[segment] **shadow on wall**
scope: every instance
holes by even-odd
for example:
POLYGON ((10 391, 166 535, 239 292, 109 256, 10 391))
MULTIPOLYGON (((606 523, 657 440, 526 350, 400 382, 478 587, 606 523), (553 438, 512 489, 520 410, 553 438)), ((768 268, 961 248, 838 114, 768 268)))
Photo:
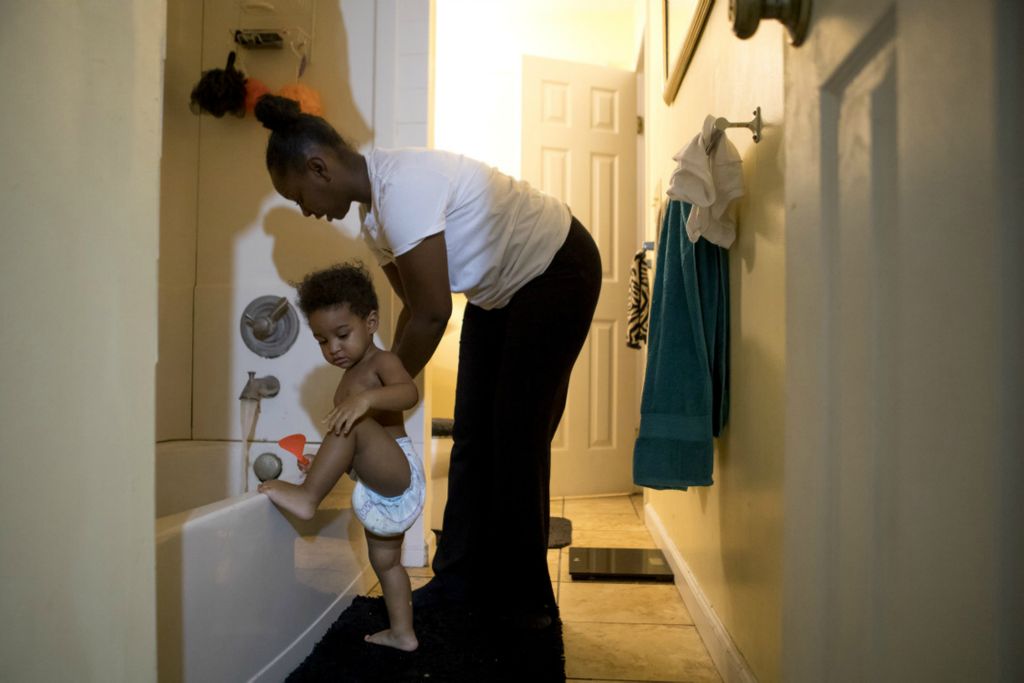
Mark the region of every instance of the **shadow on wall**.
MULTIPOLYGON (((311 85, 319 89, 324 97, 326 119, 332 123, 345 140, 358 149, 371 142, 373 138, 373 130, 363 118, 357 107, 351 90, 349 74, 351 70, 348 55, 348 40, 345 22, 340 9, 341 1, 316 3, 316 40, 314 44, 313 63, 310 68, 311 85)), ((374 55, 367 55, 367 64, 372 68, 374 55)))
MULTIPOLYGON (((743 180, 745 192, 739 203, 738 212, 737 241, 730 252, 738 255, 744 272, 749 274, 755 266, 757 241, 753 235, 777 245, 784 237, 776 228, 784 225, 784 193, 781 187, 765 187, 765 178, 783 178, 784 158, 782 152, 782 128, 776 124, 765 124, 761 143, 749 145, 743 156, 743 180), (769 166, 774 170, 759 169, 762 165, 769 166), (744 237, 745 230, 754 233, 744 237)), ((738 284, 731 289, 730 295, 738 289, 738 284)), ((734 315, 734 321, 739 317, 734 315)))
MULTIPOLYGON (((360 112, 352 91, 346 26, 339 2, 317 3, 316 35, 311 63, 304 81, 321 92, 325 117, 352 147, 361 149, 373 141, 373 131, 360 112)), ((374 264, 367 259, 367 250, 355 235, 349 235, 328 223, 306 218, 293 209, 275 208, 264 216, 264 232, 274 239, 272 259, 281 279, 289 283, 297 283, 310 271, 359 257, 371 268, 374 264)), ((349 224, 358 225, 357 213, 353 207, 346 220, 349 224)), ((373 55, 367 55, 367 68, 372 68, 373 55)), ((269 176, 264 170, 265 183, 269 185, 269 176)))
POLYGON ((264 220, 264 232, 273 239, 272 259, 279 276, 286 282, 296 284, 309 272, 341 262, 359 258, 369 268, 375 264, 366 259, 366 249, 361 239, 349 237, 327 222, 305 217, 293 209, 277 208, 268 212, 264 220))

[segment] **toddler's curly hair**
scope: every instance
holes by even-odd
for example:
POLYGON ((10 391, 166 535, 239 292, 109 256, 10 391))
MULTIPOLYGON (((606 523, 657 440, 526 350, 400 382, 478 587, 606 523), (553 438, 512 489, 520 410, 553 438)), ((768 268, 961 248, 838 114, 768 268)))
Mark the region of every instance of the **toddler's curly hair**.
POLYGON ((366 317, 373 311, 378 310, 378 300, 370 274, 359 260, 335 265, 322 270, 311 272, 297 285, 298 295, 297 305, 307 318, 317 310, 348 304, 352 313, 362 318, 366 317))

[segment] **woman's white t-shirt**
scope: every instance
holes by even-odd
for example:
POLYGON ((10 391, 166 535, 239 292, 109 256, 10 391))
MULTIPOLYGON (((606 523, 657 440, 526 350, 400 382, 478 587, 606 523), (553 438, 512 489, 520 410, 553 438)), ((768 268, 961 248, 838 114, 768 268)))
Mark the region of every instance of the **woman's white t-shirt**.
POLYGON ((430 236, 444 231, 451 291, 465 293, 469 302, 486 309, 504 307, 520 287, 545 271, 568 234, 572 214, 564 203, 481 162, 451 152, 423 149, 373 150, 366 157, 371 185, 371 206, 361 205, 363 238, 381 265, 389 264, 430 236))

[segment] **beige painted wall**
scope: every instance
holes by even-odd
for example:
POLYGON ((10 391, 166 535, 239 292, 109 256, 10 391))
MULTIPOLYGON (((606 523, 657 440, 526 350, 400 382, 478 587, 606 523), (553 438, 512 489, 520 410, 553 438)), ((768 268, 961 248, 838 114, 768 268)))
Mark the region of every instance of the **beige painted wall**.
POLYGON ((755 145, 746 129, 729 130, 728 135, 742 154, 746 195, 740 203, 738 239, 730 251, 731 341, 731 417, 723 437, 715 443, 714 486, 680 491, 646 491, 646 499, 658 515, 756 677, 764 683, 780 678, 783 503, 785 324, 785 257, 782 159, 783 83, 783 32, 778 24, 762 24, 753 38, 744 42, 734 37, 728 19, 728 1, 717 1, 674 104, 667 106, 662 99, 663 55, 660 1, 648 2, 646 115, 649 240, 659 232, 651 200, 663 198, 675 162, 670 158, 700 130, 705 115, 725 116, 734 121, 748 121, 755 106, 761 106, 767 127, 761 142, 755 145))
POLYGON ((3 227, 0 255, 0 286, 4 291, 0 340, 4 351, 0 403, 5 459, 0 489, 0 609, 4 622, 0 636, 0 678, 14 681, 146 681, 155 679, 155 638, 153 517, 154 365, 156 360, 158 195, 165 7, 161 0, 112 0, 103 3, 14 0, 5 3, 0 32, 0 66, 4 88, 0 132, 3 227))
POLYGON ((203 26, 203 0, 176 0, 167 7, 166 55, 164 79, 163 136, 161 167, 161 185, 158 290, 159 308, 156 419, 156 440, 188 439, 192 438, 193 302, 196 272, 197 216, 200 118, 192 114, 188 106, 191 90, 201 70, 201 41, 203 26))

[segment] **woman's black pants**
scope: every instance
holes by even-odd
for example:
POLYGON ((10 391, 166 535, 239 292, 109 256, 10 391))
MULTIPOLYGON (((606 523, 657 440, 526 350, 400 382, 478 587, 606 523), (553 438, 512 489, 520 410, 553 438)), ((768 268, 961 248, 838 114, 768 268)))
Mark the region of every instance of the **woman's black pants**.
POLYGON ((488 310, 467 303, 460 342, 452 449, 442 532, 433 567, 437 579, 450 590, 498 612, 553 610, 555 602, 547 566, 549 515, 550 444, 565 407, 571 371, 588 334, 599 295, 602 275, 599 251, 587 230, 573 217, 568 237, 545 272, 522 287, 504 308, 488 310))

